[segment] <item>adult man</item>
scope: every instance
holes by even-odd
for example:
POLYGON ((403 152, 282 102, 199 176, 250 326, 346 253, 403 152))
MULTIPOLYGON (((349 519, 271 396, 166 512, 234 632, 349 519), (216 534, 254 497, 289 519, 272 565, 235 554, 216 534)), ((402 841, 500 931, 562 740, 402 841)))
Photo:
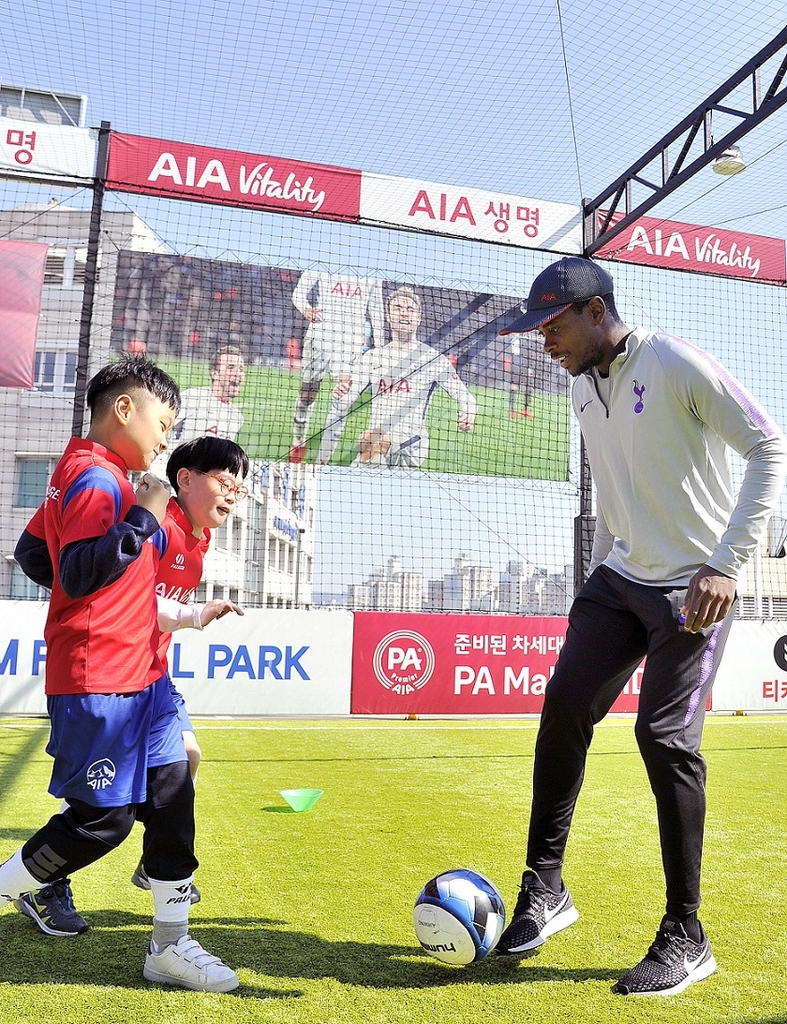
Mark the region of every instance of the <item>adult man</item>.
POLYGON ((243 416, 233 400, 238 397, 245 378, 245 365, 241 348, 231 345, 225 345, 216 349, 209 362, 210 385, 188 389, 182 392, 181 410, 172 429, 172 440, 183 442, 204 435, 211 435, 234 441, 243 423, 243 416))
POLYGON ((391 336, 391 344, 368 351, 355 364, 352 375, 339 378, 335 391, 346 397, 348 409, 366 388, 371 390, 371 412, 368 430, 358 439, 362 462, 373 460, 365 457, 371 447, 378 464, 394 467, 419 467, 428 455, 429 439, 425 423, 428 406, 437 388, 441 386, 459 405, 457 428, 468 433, 474 425, 477 403, 447 357, 417 340, 417 331, 422 319, 422 302, 413 288, 402 286, 390 296, 387 307, 391 336))
POLYGON ((597 492, 597 521, 589 577, 572 604, 566 641, 546 692, 535 755, 532 805, 525 872, 514 913, 497 949, 519 956, 575 922, 579 915, 561 878, 564 852, 594 725, 604 717, 640 660, 646 656, 635 733, 656 801, 666 889, 666 913, 647 955, 614 986, 620 994, 673 994, 711 974, 717 966, 698 915, 705 806, 705 763, 699 752, 704 711, 730 624, 738 572, 756 547, 787 475, 787 442, 775 424, 730 373, 706 353, 677 338, 639 328, 631 331, 617 316, 611 275, 588 260, 569 256, 548 267, 533 282, 525 314, 506 328, 506 332, 539 331, 545 352, 575 378, 572 401, 586 445, 597 492), (728 446, 748 461, 735 505, 726 460, 728 446))
MULTIPOLYGON (((305 456, 307 435, 314 404, 325 376, 338 377, 351 374, 353 364, 366 347, 383 345, 383 309, 381 281, 349 275, 330 275, 306 271, 302 274, 292 296, 292 302, 308 322, 304 340, 301 374, 301 387, 295 408, 293 426, 293 443, 290 453, 290 462, 302 462, 305 456)), ((349 408, 343 395, 334 390, 318 456, 318 462, 327 464, 339 439, 349 408)))

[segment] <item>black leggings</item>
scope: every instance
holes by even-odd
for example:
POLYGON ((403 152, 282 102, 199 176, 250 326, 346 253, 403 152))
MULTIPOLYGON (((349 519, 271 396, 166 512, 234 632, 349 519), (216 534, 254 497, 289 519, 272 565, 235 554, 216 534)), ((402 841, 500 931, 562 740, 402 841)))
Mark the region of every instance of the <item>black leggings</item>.
POLYGON ((641 683, 635 734, 656 802, 667 899, 667 912, 681 917, 698 909, 700 902, 700 876, 705 814, 705 762, 699 752, 705 709, 732 619, 732 611, 725 620, 696 635, 682 631, 676 618, 685 598, 686 588, 653 587, 633 582, 602 566, 593 573, 572 604, 566 640, 547 688, 535 752, 532 807, 526 864, 534 870, 558 868, 562 865, 573 813, 584 775, 587 753, 595 726, 606 715, 643 657, 648 656, 641 683))
POLYGON ((148 769, 147 778, 148 799, 145 804, 108 808, 98 807, 72 799, 66 812, 56 815, 23 845, 22 854, 25 867, 42 885, 64 878, 99 859, 122 843, 130 833, 137 816, 144 823, 143 858, 146 871, 155 879, 176 881, 190 877, 198 866, 194 853, 194 787, 190 776, 188 760, 148 769))

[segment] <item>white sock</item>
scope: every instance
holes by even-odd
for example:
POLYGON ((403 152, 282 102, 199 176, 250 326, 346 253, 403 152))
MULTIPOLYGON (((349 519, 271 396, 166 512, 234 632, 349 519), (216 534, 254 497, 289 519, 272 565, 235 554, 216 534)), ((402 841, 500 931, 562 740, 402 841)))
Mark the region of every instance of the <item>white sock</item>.
POLYGON ((0 866, 0 907, 17 898, 24 893, 31 891, 36 891, 46 883, 34 877, 27 869, 22 860, 22 847, 0 866))
POLYGON ((306 438, 307 432, 313 409, 313 403, 307 403, 298 398, 295 405, 293 431, 293 439, 295 445, 300 445, 304 443, 306 438))
POLYGON ((177 921, 187 919, 190 906, 190 897, 193 875, 186 879, 173 881, 159 880, 149 876, 154 905, 154 917, 160 921, 177 921))
POLYGON ((341 436, 350 407, 345 397, 338 400, 332 399, 326 425, 322 437, 318 455, 318 462, 327 464, 331 457, 341 436))
POLYGON ((153 930, 152 943, 155 951, 159 951, 166 946, 177 942, 180 938, 188 933, 188 923, 191 887, 193 875, 187 879, 174 881, 166 881, 149 878, 154 904, 153 930))

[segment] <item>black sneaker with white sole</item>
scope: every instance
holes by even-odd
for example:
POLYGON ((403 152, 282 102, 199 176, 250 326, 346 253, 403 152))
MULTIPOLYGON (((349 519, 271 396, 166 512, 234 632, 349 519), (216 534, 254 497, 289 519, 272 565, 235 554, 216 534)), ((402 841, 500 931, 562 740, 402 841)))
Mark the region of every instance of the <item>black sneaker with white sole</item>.
POLYGON ((708 938, 700 926, 701 941, 696 942, 687 935, 680 920, 667 914, 662 921, 654 941, 644 959, 638 964, 614 986, 613 992, 624 995, 661 995, 665 996, 677 994, 693 983, 706 978, 714 972, 717 966, 708 938))
POLYGON ((70 885, 70 879, 66 878, 46 886, 37 891, 22 894, 14 903, 18 910, 33 921, 37 928, 44 934, 56 937, 70 937, 80 935, 88 931, 88 924, 76 910, 70 885))
POLYGON ((523 874, 521 888, 510 923, 504 931, 496 947, 496 952, 505 955, 521 955, 542 945, 548 937, 570 926, 578 920, 579 914, 566 887, 559 893, 555 893, 545 887, 535 871, 527 871, 523 874))

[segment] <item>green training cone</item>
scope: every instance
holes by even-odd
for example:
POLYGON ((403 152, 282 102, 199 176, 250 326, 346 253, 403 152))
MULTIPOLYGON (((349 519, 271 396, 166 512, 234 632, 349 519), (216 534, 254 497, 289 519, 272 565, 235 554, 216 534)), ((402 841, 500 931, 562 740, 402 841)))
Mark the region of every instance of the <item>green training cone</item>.
POLYGON ((324 791, 320 789, 285 789, 280 791, 280 794, 292 809, 297 812, 304 812, 310 810, 322 795, 324 791))

